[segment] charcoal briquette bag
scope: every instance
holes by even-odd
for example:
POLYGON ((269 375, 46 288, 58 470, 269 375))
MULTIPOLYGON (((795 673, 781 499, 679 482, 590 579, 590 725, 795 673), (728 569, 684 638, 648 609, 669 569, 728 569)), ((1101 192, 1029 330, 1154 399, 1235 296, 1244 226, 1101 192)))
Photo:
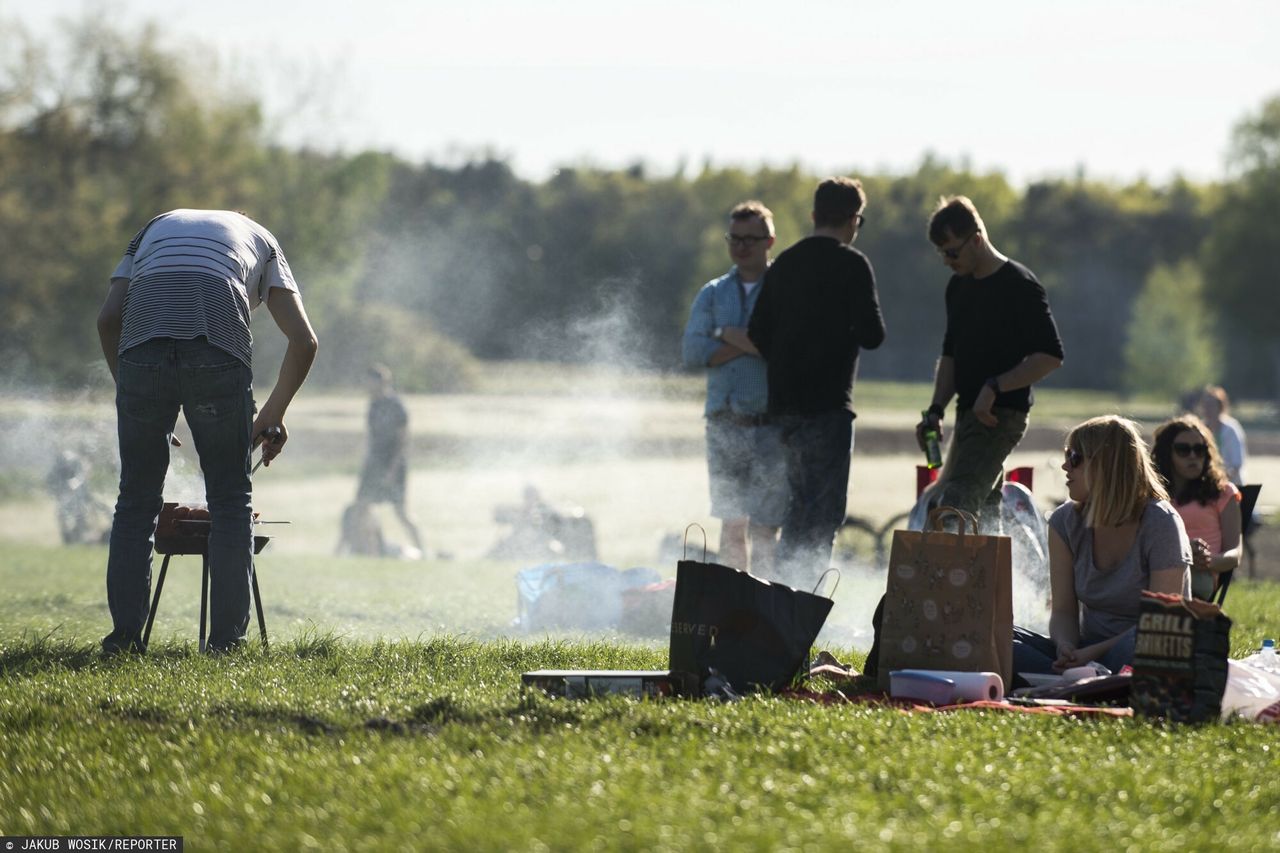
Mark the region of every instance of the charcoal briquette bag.
POLYGON ((1179 722, 1204 722, 1219 718, 1228 671, 1229 634, 1232 622, 1215 604, 1172 595, 1143 592, 1137 629, 1130 703, 1137 715, 1179 722))

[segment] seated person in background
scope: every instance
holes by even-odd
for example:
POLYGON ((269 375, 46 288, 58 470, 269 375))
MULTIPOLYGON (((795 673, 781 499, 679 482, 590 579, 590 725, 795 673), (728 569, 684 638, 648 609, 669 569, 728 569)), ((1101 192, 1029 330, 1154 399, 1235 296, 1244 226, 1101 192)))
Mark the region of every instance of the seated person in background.
POLYGON ((342 516, 340 539, 335 550, 335 555, 374 556, 380 557, 384 555, 386 543, 382 535, 381 525, 373 514, 371 505, 357 500, 344 509, 342 516))
POLYGON ((1198 412, 1216 442, 1227 478, 1236 485, 1244 485, 1244 468, 1246 457, 1244 430, 1239 422, 1229 414, 1230 403, 1228 395, 1222 387, 1210 385, 1205 387, 1199 399, 1198 412))
POLYGON ((422 558, 422 552, 413 546, 401 545, 387 540, 383 537, 381 525, 374 513, 371 504, 357 500, 344 510, 341 525, 341 536, 335 551, 336 555, 366 556, 416 560, 422 558))
POLYGON ((1070 499, 1052 513, 1049 520, 1051 610, 1049 638, 1015 626, 1013 649, 1014 672, 1053 673, 1097 661, 1115 673, 1132 660, 1142 590, 1190 595, 1190 545, 1182 523, 1154 469, 1137 425, 1126 419, 1111 415, 1095 418, 1076 426, 1067 437, 1064 466, 1070 499))
POLYGON ((1220 574, 1235 569, 1240 563, 1242 522, 1240 507, 1241 492, 1228 478, 1223 468, 1216 444, 1207 426, 1198 418, 1187 415, 1166 421, 1155 432, 1152 454, 1155 467, 1169 490, 1173 504, 1182 519, 1192 546, 1192 592, 1195 597, 1209 600, 1216 590, 1220 574))

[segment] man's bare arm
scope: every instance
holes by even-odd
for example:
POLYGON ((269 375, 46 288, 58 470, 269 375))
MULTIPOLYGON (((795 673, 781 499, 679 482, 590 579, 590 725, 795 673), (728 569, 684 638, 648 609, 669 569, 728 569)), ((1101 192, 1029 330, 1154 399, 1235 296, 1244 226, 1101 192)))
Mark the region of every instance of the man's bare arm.
POLYGON ((268 464, 278 455, 288 437, 284 422, 285 412, 306 378, 318 350, 318 342, 298 293, 282 288, 271 288, 266 305, 277 325, 287 338, 288 343, 276 382, 271 393, 255 419, 252 435, 256 444, 267 429, 279 428, 279 436, 263 446, 264 462, 268 464))
MULTIPOLYGON (((931 404, 944 411, 954 394, 954 359, 949 356, 941 356, 935 368, 935 386, 931 404)), ((925 449, 925 432, 931 429, 936 431, 939 441, 944 439, 943 415, 925 417, 917 424, 916 431, 917 442, 921 450, 925 449)))
MULTIPOLYGON (((1063 362, 1061 358, 1045 353, 1032 353, 1011 369, 994 377, 1001 392, 1030 386, 1060 367, 1063 362)), ((990 427, 994 427, 999 421, 991 411, 996 399, 996 392, 988 385, 984 385, 980 391, 973 406, 973 412, 981 422, 990 427)))
POLYGON ((939 358, 935 370, 935 380, 932 404, 945 409, 955 393, 955 366, 953 357, 944 355, 939 358))
POLYGON ((746 354, 759 357, 760 354, 748 335, 746 327, 724 327, 721 331, 721 339, 746 354))
POLYGON ((1055 356, 1045 353, 1032 353, 1011 369, 995 377, 1002 392, 1027 387, 1034 384, 1062 366, 1063 360, 1055 356))
POLYGON ((130 280, 123 278, 112 278, 108 294, 100 310, 97 320, 97 328, 104 357, 114 382, 116 380, 118 351, 122 331, 123 307, 130 280))

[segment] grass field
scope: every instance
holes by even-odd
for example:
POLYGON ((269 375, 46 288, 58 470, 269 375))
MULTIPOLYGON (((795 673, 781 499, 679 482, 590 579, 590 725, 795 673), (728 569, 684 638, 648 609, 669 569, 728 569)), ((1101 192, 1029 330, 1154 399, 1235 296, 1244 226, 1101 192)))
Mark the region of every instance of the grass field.
MULTIPOLYGON (((76 441, 109 473, 114 461, 110 407, 101 400, 0 400, 0 653, 0 832, 29 834, 182 834, 189 849, 517 849, 961 849, 1029 843, 1044 849, 1280 849, 1280 789, 1274 728, 1244 724, 1172 728, 1133 720, 1063 720, 989 711, 909 716, 895 710, 756 698, 728 705, 700 702, 562 701, 520 691, 519 672, 543 667, 664 667, 666 639, 603 633, 528 636, 516 630, 515 573, 523 563, 483 557, 501 531, 492 510, 534 483, 553 503, 582 505, 593 518, 603 561, 675 571, 657 552, 661 536, 702 521, 715 544, 718 527, 707 515, 698 382, 685 377, 633 377, 621 394, 616 376, 513 365, 472 396, 410 398, 414 430, 413 505, 433 558, 405 561, 333 557, 337 516, 353 494, 362 448, 363 398, 305 393, 291 413, 294 435, 285 456, 255 479, 255 505, 267 518, 288 519, 258 563, 272 648, 214 660, 195 654, 199 559, 175 558, 146 658, 100 659, 94 645, 107 628, 102 546, 57 546, 52 500, 40 492, 42 453, 76 441)), ((911 506, 916 456, 863 441, 854 452, 849 511, 879 522, 911 506)), ((882 574, 847 571, 820 645, 860 665, 882 574)), ((1280 584, 1237 580, 1228 599, 1237 657, 1279 630, 1280 584)), ((858 398, 863 436, 910 430, 923 387, 867 383, 858 398)), ((1101 409, 1161 418, 1159 404, 1128 404, 1104 395, 1046 391, 1037 405, 1039 423, 1064 427, 1101 409)), ((1063 495, 1057 447, 1021 450, 1012 462, 1035 467, 1037 497, 1046 509, 1063 495)), ((200 487, 189 450, 175 452, 169 497, 198 497, 200 487)), ((1262 482, 1280 482, 1280 457, 1261 455, 1249 462, 1262 482)), ((1277 555, 1263 552, 1262 574, 1272 574, 1277 555)), ((393 539, 401 534, 385 511, 380 517, 393 539)))
MULTIPOLYGON (((519 672, 542 667, 663 667, 665 648, 615 640, 476 640, 455 634, 386 640, 341 638, 325 627, 303 627, 272 648, 214 660, 194 653, 192 596, 169 590, 157 642, 145 658, 100 659, 90 641, 104 622, 98 590, 85 589, 100 567, 100 549, 20 549, 0 572, 7 594, 0 608, 0 829, 7 834, 181 834, 191 850, 891 849, 943 846, 967 849, 1029 843, 1046 850, 1273 849, 1280 844, 1280 785, 1274 728, 1248 724, 1167 727, 1136 720, 1071 720, 991 711, 911 716, 892 709, 814 705, 787 699, 755 698, 728 705, 696 701, 554 700, 519 689, 519 672)), ((366 629, 401 636, 399 614, 422 626, 449 600, 429 593, 413 604, 391 604, 376 564, 354 561, 343 573, 370 576, 374 588, 344 580, 331 565, 281 561, 272 584, 295 590, 289 607, 267 601, 269 626, 289 621, 291 609, 359 608, 379 593, 383 610, 366 629)), ((1280 608, 1280 586, 1244 582, 1232 590, 1233 654, 1254 647, 1280 608)), ((466 595, 467 619, 481 634, 502 621, 501 607, 487 609, 466 595)), ((478 588, 497 583, 504 569, 492 564, 470 581, 478 588)))

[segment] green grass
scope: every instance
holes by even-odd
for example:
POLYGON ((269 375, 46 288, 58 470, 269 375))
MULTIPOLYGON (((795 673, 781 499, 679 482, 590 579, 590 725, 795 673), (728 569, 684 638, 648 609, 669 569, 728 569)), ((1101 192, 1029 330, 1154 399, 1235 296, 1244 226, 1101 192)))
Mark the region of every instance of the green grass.
MULTIPOLYGON (((729 706, 703 701, 555 700, 519 689, 519 672, 543 667, 662 667, 666 649, 605 638, 511 640, 500 637, 515 609, 508 565, 455 566, 274 559, 267 601, 274 646, 214 660, 194 652, 194 569, 169 581, 153 649, 146 657, 99 658, 92 640, 106 630, 101 549, 6 548, 0 577, 0 743, 0 830, 26 834, 182 834, 192 850, 393 849, 901 849, 945 845, 964 849, 1031 842, 1042 849, 1260 849, 1280 846, 1280 774, 1276 774, 1276 729, 1258 725, 1164 726, 1137 720, 1065 720, 996 712, 908 715, 894 710, 755 697, 729 706), (455 633, 439 636, 420 611, 449 613, 455 633), (420 573, 428 579, 406 596, 395 571, 420 573)), ((1229 595, 1234 655, 1255 647, 1280 610, 1280 585, 1238 582, 1229 595)))

